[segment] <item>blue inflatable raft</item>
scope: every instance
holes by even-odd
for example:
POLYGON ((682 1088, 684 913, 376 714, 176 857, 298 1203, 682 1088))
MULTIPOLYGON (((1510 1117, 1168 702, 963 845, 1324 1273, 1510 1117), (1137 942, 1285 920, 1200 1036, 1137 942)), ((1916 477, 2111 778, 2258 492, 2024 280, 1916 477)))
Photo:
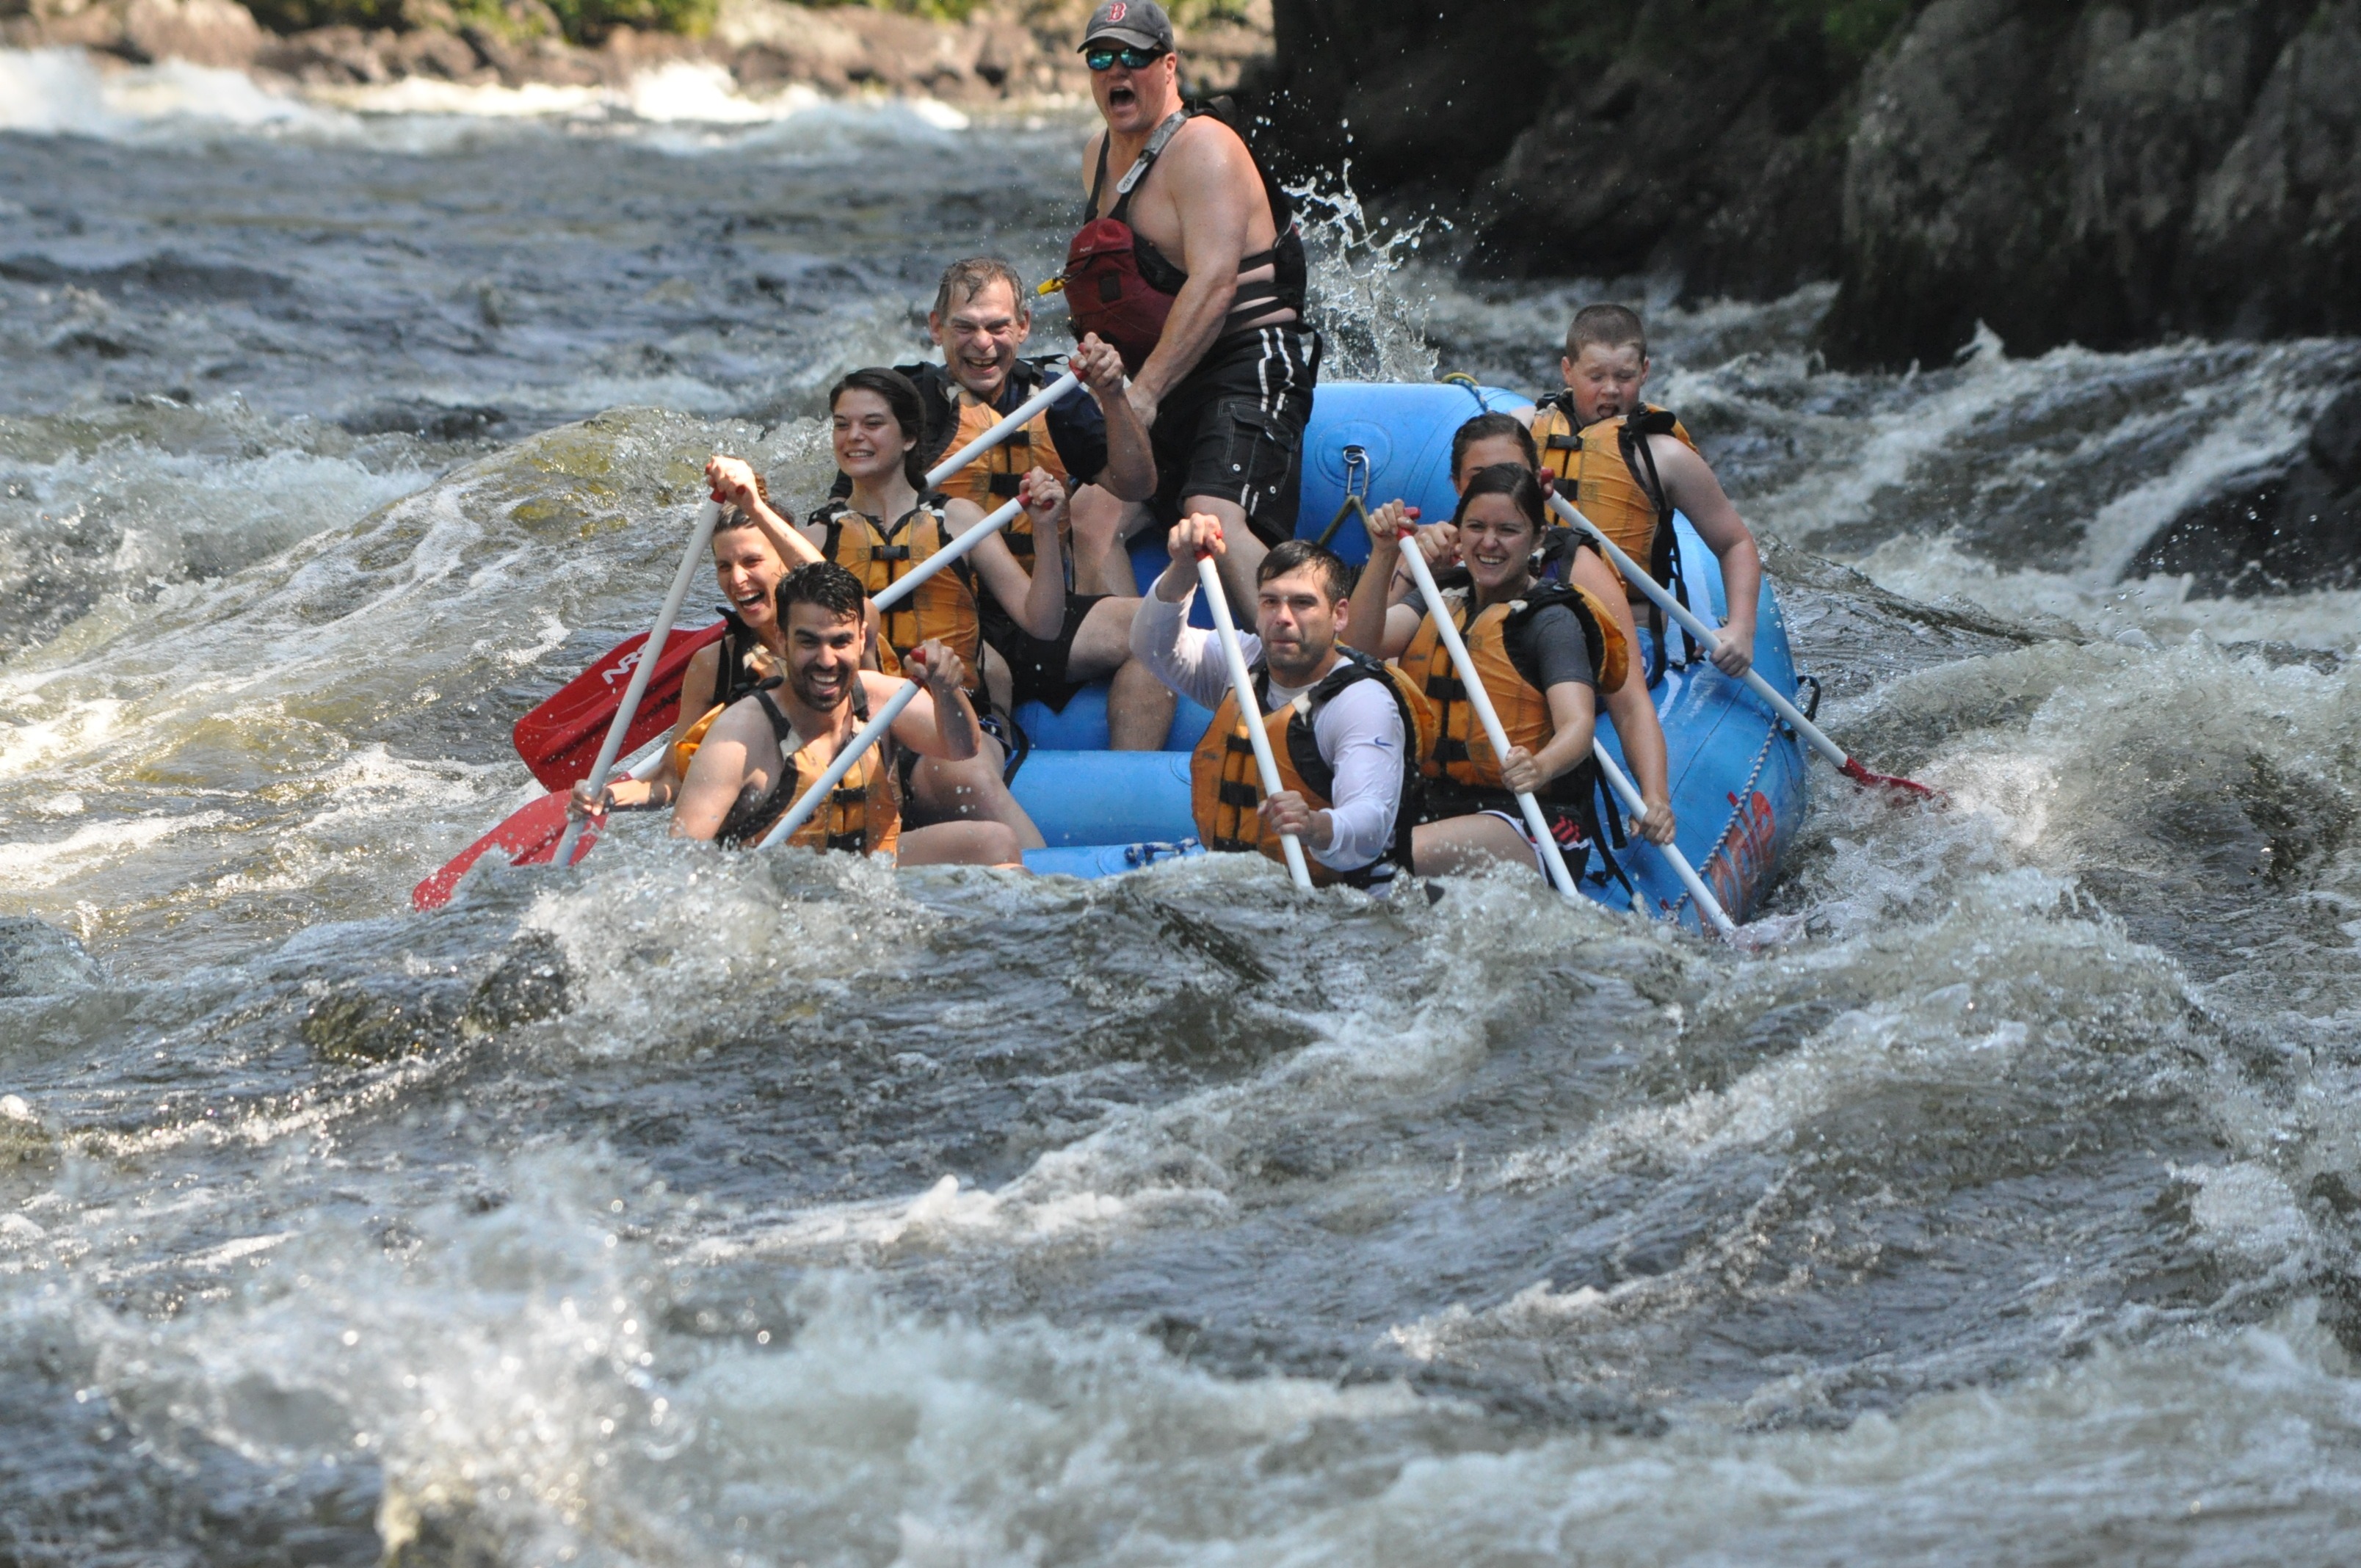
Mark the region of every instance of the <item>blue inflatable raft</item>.
MULTIPOLYGON (((1733 919, 1745 920, 1773 877, 1782 852, 1806 805, 1802 744, 1753 693, 1703 663, 1669 667, 1654 696, 1667 740, 1679 845, 1733 919)), ((1112 875, 1197 850, 1190 806, 1189 753, 1212 717, 1203 707, 1182 701, 1162 752, 1110 752, 1104 683, 1078 694, 1061 712, 1027 703, 1016 715, 1035 745, 1012 789, 1051 847, 1027 854, 1031 870, 1087 877, 1112 875)), ((1411 501, 1428 521, 1448 518, 1455 500, 1448 475, 1451 434, 1477 412, 1531 406, 1516 394, 1463 384, 1328 383, 1319 387, 1306 435, 1298 535, 1319 538, 1352 495, 1411 501)), ((1700 916, 1660 853, 1637 839, 1617 855, 1650 913, 1697 927, 1700 916)), ((1688 602, 1718 625, 1727 615, 1718 563, 1684 518, 1676 518, 1688 602)), ((1776 689, 1795 690, 1796 678, 1781 609, 1766 580, 1759 611, 1755 667, 1776 689)), ((1627 896, 1595 855, 1581 872, 1583 891, 1601 904, 1620 906, 1627 896)), ((1136 575, 1143 591, 1169 561, 1162 538, 1143 536, 1132 546, 1136 575)), ((1367 537, 1357 516, 1337 528, 1331 545, 1355 563, 1367 557, 1367 537)), ((1602 713, 1598 731, 1620 763, 1622 748, 1602 713)))

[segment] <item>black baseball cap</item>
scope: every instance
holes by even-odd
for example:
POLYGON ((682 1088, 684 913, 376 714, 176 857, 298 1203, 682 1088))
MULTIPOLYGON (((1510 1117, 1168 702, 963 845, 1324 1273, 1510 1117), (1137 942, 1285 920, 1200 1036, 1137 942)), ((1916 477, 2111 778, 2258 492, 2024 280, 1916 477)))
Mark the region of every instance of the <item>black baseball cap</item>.
POLYGON ((1153 0, 1107 0, 1094 11, 1086 28, 1081 48, 1085 50, 1104 39, 1162 53, 1172 53, 1176 48, 1174 28, 1163 7, 1153 0))

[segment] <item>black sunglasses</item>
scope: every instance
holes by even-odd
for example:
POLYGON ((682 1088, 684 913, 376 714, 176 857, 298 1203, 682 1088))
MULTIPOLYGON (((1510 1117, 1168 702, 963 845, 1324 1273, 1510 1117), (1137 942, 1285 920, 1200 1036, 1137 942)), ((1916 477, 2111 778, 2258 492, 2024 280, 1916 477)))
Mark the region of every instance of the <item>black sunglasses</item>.
POLYGON ((1143 70, 1164 58, 1166 51, 1131 47, 1119 49, 1093 48, 1084 51, 1084 60, 1088 69, 1095 72, 1108 70, 1119 61, 1128 70, 1143 70))

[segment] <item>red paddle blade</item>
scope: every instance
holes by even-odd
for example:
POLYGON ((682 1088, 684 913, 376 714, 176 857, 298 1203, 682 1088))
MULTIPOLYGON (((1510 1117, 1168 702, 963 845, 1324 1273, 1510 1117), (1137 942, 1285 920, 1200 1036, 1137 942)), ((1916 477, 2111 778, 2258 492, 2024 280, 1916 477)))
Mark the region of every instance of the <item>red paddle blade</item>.
MULTIPOLYGON (((644 632, 624 641, 518 721, 511 735, 519 753, 535 777, 551 790, 565 791, 588 775, 647 641, 644 632)), ((688 661, 698 650, 719 640, 727 623, 719 620, 700 630, 674 632, 667 640, 618 755, 627 755, 672 728, 677 719, 681 680, 688 661)))
POLYGON ((1941 792, 1925 784, 1905 778, 1877 773, 1868 770, 1856 759, 1849 758, 1839 772, 1862 787, 1883 787, 1904 792, 1941 804, 1948 804, 1948 798, 1941 792))
MULTIPOLYGON (((413 908, 423 912, 445 905, 464 874, 485 855, 499 852, 516 865, 549 863, 566 826, 568 791, 555 791, 518 811, 413 889, 413 908)), ((577 843, 572 860, 577 862, 598 839, 601 826, 597 818, 588 821, 577 843)))

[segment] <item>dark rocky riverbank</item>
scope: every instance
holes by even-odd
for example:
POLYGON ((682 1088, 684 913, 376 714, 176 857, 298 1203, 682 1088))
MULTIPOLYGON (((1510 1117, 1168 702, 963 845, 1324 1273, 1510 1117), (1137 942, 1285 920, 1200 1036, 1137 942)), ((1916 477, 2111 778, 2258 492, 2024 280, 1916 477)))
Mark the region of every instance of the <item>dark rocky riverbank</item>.
POLYGON ((1813 280, 1841 280, 1823 345, 1840 364, 1943 363, 1985 322, 2017 353, 2073 342, 2114 348, 2184 333, 2259 338, 2361 328, 2361 0, 2048 5, 2033 0, 1784 0, 1769 5, 1671 0, 1532 6, 1481 0, 1448 11, 1405 0, 1278 0, 1269 96, 1277 139, 1299 163, 1334 162, 1335 126, 1349 126, 1356 178, 1366 189, 1434 194, 1475 221, 1474 269, 1499 276, 1677 274, 1686 297, 1770 297, 1813 280))

